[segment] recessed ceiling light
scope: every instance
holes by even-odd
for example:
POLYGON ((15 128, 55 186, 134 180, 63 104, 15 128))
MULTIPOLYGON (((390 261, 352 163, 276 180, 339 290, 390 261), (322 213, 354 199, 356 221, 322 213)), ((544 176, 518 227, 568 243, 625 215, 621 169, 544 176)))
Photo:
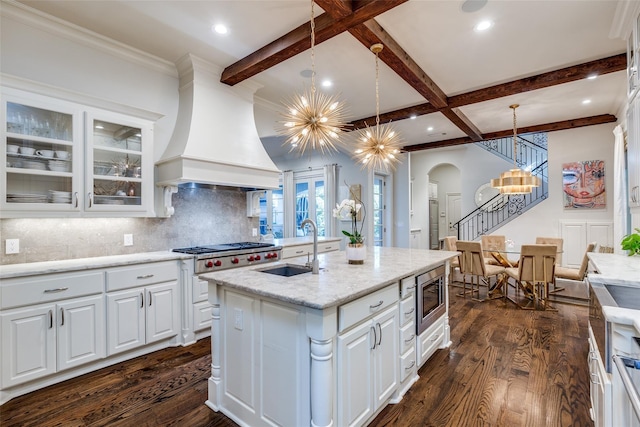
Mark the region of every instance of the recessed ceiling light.
POLYGON ((98 129, 104 129, 104 126, 100 125, 96 125, 95 128, 98 129))
POLYGON ((408 117, 412 120, 416 119, 418 117, 414 114, 413 114, 408 117))
POLYGON ((592 74, 588 76, 587 79, 592 80, 597 78, 597 74, 592 74))
POLYGON ((435 129, 431 126, 427 128, 427 131, 432 131, 435 129))
POLYGON ((216 24, 212 26, 212 30, 215 32, 219 34, 225 34, 228 32, 228 28, 225 25, 221 24, 216 24))
POLYGON ((465 0, 461 6, 461 10, 465 12, 470 13, 475 12, 481 9, 486 5, 487 1, 488 0, 465 0))
POLYGON ((313 71, 309 69, 305 69, 300 72, 300 75, 304 78, 311 78, 313 74, 313 71))
POLYGON ((583 106, 584 105, 592 103, 591 102, 591 100, 590 99, 586 99, 582 101, 583 106))
POLYGON ((332 85, 332 81, 330 80, 323 80, 322 82, 322 86, 325 87, 331 87, 332 85))
POLYGON ((475 30, 478 31, 484 31, 492 27, 494 22, 487 20, 479 22, 475 27, 475 30))

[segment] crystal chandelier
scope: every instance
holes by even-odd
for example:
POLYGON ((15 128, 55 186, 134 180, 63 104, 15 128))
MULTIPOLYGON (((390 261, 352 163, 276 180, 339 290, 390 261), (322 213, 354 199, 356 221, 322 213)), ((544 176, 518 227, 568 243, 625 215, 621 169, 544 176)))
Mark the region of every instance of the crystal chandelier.
POLYGON ((516 109, 520 104, 514 104, 509 106, 513 111, 513 148, 514 168, 502 173, 499 178, 491 180, 491 186, 499 190, 501 194, 528 194, 532 192, 532 187, 540 187, 540 180, 537 176, 532 176, 531 172, 520 169, 517 165, 517 153, 516 148, 517 140, 516 109))
POLYGON ((314 53, 315 39, 314 6, 315 1, 311 0, 311 57, 312 61, 311 88, 293 96, 290 100, 283 102, 286 111, 282 115, 284 128, 280 129, 280 133, 287 137, 283 145, 288 145, 291 151, 297 151, 302 155, 308 148, 312 150, 320 150, 323 154, 338 150, 336 145, 340 143, 339 134, 346 128, 345 113, 345 104, 334 95, 330 96, 316 91, 315 82, 315 57, 314 53))
POLYGON ((401 145, 401 139, 390 124, 386 124, 380 125, 379 112, 379 87, 378 89, 379 71, 378 56, 383 48, 383 44, 375 44, 370 47, 371 51, 375 53, 376 69, 376 124, 374 128, 370 128, 367 124, 364 129, 358 129, 358 139, 357 148, 354 153, 353 157, 357 162, 362 164, 362 168, 368 167, 369 169, 389 171, 389 168, 394 169, 399 161, 398 154, 399 156, 401 145))

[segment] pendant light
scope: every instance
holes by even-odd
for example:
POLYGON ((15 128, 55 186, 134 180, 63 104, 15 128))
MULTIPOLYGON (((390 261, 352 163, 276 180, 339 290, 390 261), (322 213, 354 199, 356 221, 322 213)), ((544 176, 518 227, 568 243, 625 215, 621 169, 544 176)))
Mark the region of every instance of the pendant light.
POLYGON ((289 145, 290 152, 297 151, 301 156, 307 149, 314 150, 320 150, 323 154, 338 151, 336 145, 340 143, 339 134, 346 128, 345 111, 345 104, 335 96, 331 96, 316 91, 315 82, 315 56, 314 52, 315 40, 314 1, 311 0, 311 58, 312 62, 311 83, 311 88, 293 96, 289 101, 282 102, 287 111, 282 114, 284 128, 280 129, 280 133, 287 137, 283 145, 289 145))
POLYGON ((509 106, 513 111, 513 150, 514 168, 502 173, 499 178, 491 180, 491 187, 498 189, 501 194, 528 194, 532 192, 532 187, 540 187, 540 180, 537 176, 532 176, 531 172, 520 169, 517 165, 517 137, 516 114, 516 109, 520 104, 514 104, 509 106))
POLYGON ((370 47, 371 51, 375 53, 376 75, 376 123, 374 128, 370 128, 367 124, 365 129, 358 129, 358 137, 357 148, 354 153, 353 157, 357 162, 362 164, 362 168, 368 167, 370 169, 387 171, 391 169, 395 170, 396 165, 400 162, 398 156, 400 152, 401 144, 401 139, 390 124, 386 124, 380 125, 379 112, 379 68, 378 57, 383 48, 383 44, 375 44, 370 47))

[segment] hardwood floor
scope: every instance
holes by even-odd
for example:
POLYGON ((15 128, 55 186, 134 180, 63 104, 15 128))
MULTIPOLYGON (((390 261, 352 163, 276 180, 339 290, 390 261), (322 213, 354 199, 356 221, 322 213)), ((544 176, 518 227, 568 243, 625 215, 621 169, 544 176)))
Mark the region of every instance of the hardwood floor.
MULTIPOLYGON (((481 303, 452 296, 450 315, 452 343, 450 349, 440 350, 419 370, 420 379, 397 405, 388 405, 370 426, 532 426, 594 426, 589 416, 589 377, 586 359, 588 351, 587 336, 588 308, 558 304, 558 312, 523 311, 498 300, 481 303)), ((205 406, 210 359, 210 341, 206 339, 191 346, 164 350, 104 369, 13 399, 0 407, 0 423, 1 427, 22 426, 192 426, 231 427, 237 424, 205 406)))

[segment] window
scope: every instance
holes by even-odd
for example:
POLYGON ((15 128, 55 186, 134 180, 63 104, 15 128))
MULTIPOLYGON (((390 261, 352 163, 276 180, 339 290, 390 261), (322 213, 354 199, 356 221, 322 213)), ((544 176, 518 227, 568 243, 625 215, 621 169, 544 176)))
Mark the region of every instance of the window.
POLYGON ((280 185, 280 189, 266 191, 264 196, 260 200, 260 235, 273 234, 274 238, 284 238, 284 209, 282 185, 280 185))
POLYGON ((373 246, 385 246, 385 234, 386 230, 385 223, 385 177, 378 175, 374 175, 373 196, 373 246))
POLYGON ((296 229, 296 236, 305 236, 307 232, 299 227, 305 218, 312 218, 316 224, 318 229, 318 236, 326 236, 325 215, 325 188, 323 179, 321 174, 305 172, 304 173, 294 174, 295 191, 296 201, 295 207, 296 229))

